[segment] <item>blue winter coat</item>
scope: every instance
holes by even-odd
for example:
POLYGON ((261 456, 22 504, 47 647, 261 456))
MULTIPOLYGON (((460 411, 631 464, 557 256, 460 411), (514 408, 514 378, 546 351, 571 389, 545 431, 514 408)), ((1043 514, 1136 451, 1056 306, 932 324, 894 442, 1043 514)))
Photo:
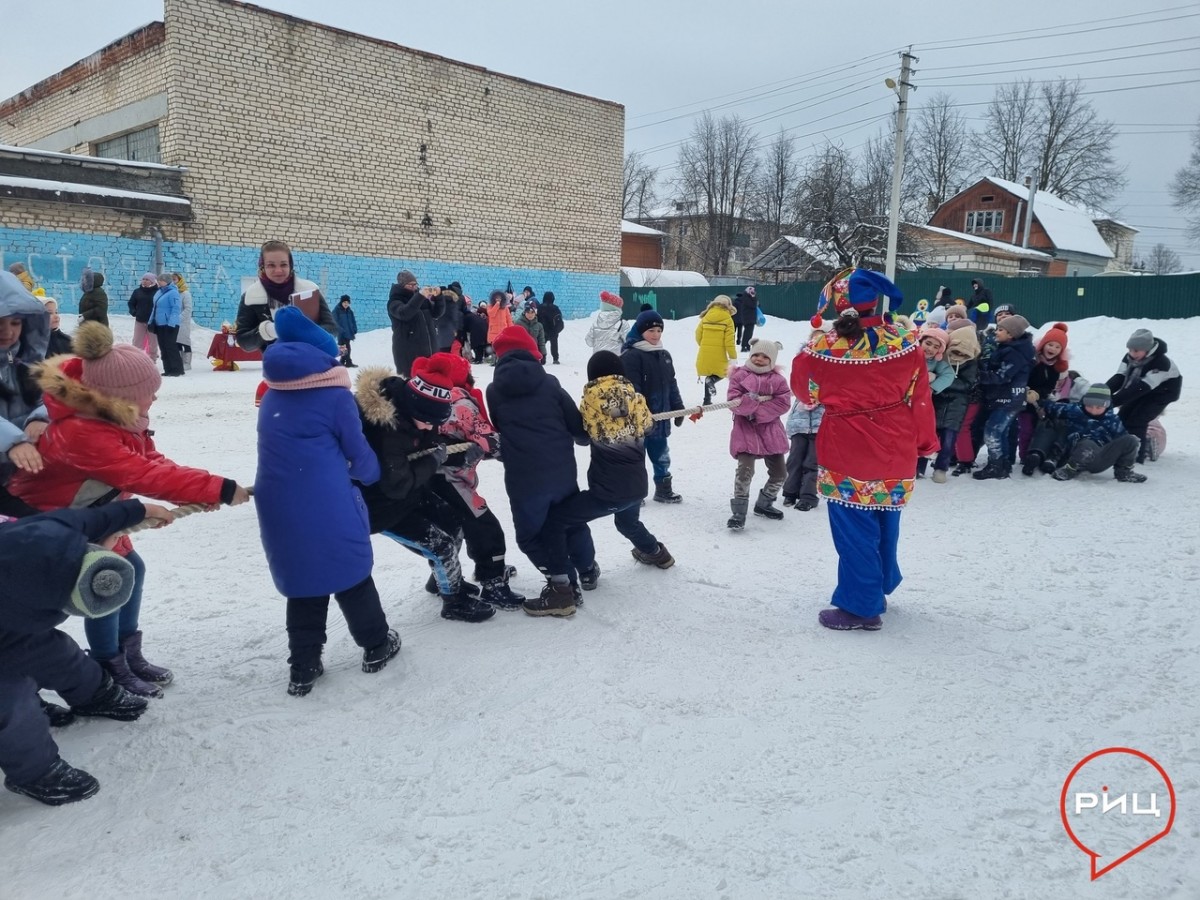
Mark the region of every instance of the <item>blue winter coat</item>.
POLYGON ((63 609, 75 585, 89 543, 98 543, 107 536, 141 522, 145 514, 143 505, 134 499, 94 507, 55 510, 0 525, 0 569, 5 575, 0 581, 0 631, 34 634, 52 629, 68 618, 63 609))
POLYGON ((580 413, 571 397, 529 352, 518 350, 506 353, 497 363, 492 383, 486 388, 487 404, 495 428, 500 433, 505 483, 510 500, 538 495, 553 504, 577 490, 577 470, 574 447, 589 443, 580 413))
POLYGON ((1020 409, 1024 406, 1027 383, 1035 361, 1035 353, 1031 336, 1028 332, 1018 338, 1005 342, 997 342, 992 355, 981 364, 979 383, 982 387, 982 401, 986 409, 1020 409))
POLYGON ((154 306, 151 319, 156 325, 168 327, 178 327, 182 320, 182 299, 177 287, 169 282, 165 287, 160 288, 154 297, 154 306))
POLYGON ((794 399, 789 415, 785 423, 785 433, 790 438, 798 434, 812 435, 817 433, 824 415, 825 409, 823 404, 817 404, 811 409, 806 409, 799 399, 794 399))
MULTIPOLYGON (((634 345, 641 342, 640 336, 632 330, 621 357, 626 377, 637 392, 644 396, 652 414, 682 409, 683 404, 671 355, 664 349, 650 350, 640 348, 634 345)), ((671 433, 671 420, 658 421, 646 436, 665 438, 671 433)))
POLYGON ((1048 416, 1065 425, 1068 453, 1080 440, 1090 440, 1099 445, 1104 445, 1127 433, 1123 423, 1116 412, 1111 407, 1101 416, 1092 416, 1078 403, 1047 402, 1042 404, 1048 416))
MULTIPOLYGON (((258 465, 255 483, 255 504, 263 547, 277 591, 287 597, 325 596, 357 585, 371 574, 373 561, 366 505, 352 478, 368 485, 381 477, 379 463, 363 435, 358 409, 349 388, 334 386, 291 391, 273 387, 263 396, 258 419, 258 465)), ((268 383, 286 382, 321 373, 339 365, 338 361, 310 344, 275 341, 264 353, 263 372, 268 383)))
POLYGON ((351 308, 343 308, 340 302, 331 310, 337 330, 337 340, 339 344, 347 344, 355 339, 358 331, 355 314, 351 308))

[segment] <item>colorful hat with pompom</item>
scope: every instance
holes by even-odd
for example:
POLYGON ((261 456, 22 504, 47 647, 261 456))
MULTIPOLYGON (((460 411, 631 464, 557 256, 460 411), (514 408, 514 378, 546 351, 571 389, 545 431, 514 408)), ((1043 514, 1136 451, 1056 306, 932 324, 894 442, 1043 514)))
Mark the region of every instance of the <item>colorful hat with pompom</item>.
POLYGON ((880 273, 860 268, 849 268, 840 272, 827 282, 821 291, 821 299, 817 312, 810 321, 814 328, 820 328, 823 323, 823 315, 832 303, 837 316, 846 315, 870 316, 875 313, 880 293, 894 301, 897 307, 902 301, 903 295, 893 282, 880 273))

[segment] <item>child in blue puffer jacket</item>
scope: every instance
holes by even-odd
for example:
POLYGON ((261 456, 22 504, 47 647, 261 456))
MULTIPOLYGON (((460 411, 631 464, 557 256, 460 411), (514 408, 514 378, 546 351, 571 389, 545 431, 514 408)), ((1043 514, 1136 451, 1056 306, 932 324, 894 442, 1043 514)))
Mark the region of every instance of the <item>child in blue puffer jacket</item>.
POLYGON ((1053 477, 1060 481, 1071 480, 1083 473, 1099 473, 1113 467, 1115 480, 1130 483, 1146 482, 1146 476, 1133 470, 1141 442, 1139 438, 1127 432, 1121 419, 1112 409, 1112 396, 1109 388, 1101 383, 1089 386, 1079 403, 1043 402, 1043 407, 1047 414, 1065 425, 1067 446, 1067 461, 1053 472, 1053 477))
MULTIPOLYGON (((817 433, 824 415, 824 404, 808 404, 799 398, 795 398, 784 427, 790 443, 786 464, 787 478, 782 489, 783 507, 794 507, 800 511, 811 511, 818 506, 817 482, 818 468, 816 445, 817 433)), ((823 329, 814 329, 810 335, 809 341, 824 334, 823 329)))
POLYGON ((974 473, 973 477, 980 480, 1008 478, 1011 473, 1008 450, 1009 428, 1014 418, 1024 405, 1028 379, 1034 365, 1035 353, 1027 319, 1019 315, 1010 315, 999 322, 995 330, 996 348, 992 355, 981 361, 980 374, 983 410, 988 415, 984 427, 984 439, 988 453, 988 461, 984 469, 974 473))

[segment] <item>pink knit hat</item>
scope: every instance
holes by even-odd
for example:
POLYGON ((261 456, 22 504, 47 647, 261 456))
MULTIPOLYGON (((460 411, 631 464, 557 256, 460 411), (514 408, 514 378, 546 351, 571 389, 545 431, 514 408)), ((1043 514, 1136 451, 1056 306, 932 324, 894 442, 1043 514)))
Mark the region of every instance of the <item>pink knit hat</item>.
POLYGON ((126 400, 134 404, 142 411, 148 408, 162 383, 162 377, 155 364, 146 353, 130 344, 114 344, 111 330, 97 322, 85 322, 76 329, 72 343, 73 352, 82 359, 78 381, 101 394, 126 400))
POLYGON ((937 327, 928 327, 921 330, 919 334, 919 339, 922 343, 929 340, 937 345, 934 358, 937 360, 942 360, 947 347, 949 336, 947 332, 937 327))

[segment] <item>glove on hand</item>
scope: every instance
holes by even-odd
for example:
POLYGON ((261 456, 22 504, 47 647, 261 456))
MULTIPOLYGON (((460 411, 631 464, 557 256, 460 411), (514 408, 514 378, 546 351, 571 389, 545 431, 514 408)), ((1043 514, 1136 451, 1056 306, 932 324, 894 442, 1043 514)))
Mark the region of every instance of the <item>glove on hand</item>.
POLYGON ((674 422, 675 427, 682 427, 684 420, 684 416, 674 417, 673 423, 674 422))
POLYGON ((258 329, 260 336, 264 342, 271 342, 276 340, 276 330, 273 321, 267 320, 258 325, 258 329))
POLYGON ((429 457, 433 459, 439 468, 445 463, 448 456, 448 451, 446 445, 439 444, 429 453, 429 457))

